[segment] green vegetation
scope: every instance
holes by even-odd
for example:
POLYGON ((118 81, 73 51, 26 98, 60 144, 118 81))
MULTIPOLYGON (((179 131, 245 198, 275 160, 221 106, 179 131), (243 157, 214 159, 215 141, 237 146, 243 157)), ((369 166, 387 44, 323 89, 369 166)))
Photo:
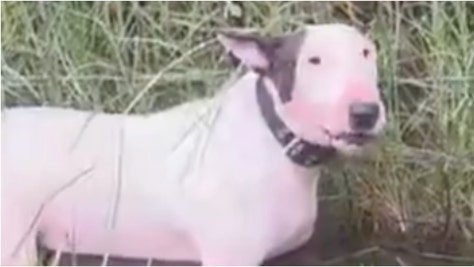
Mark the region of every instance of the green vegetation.
MULTIPOLYGON (((211 94, 223 83, 232 71, 215 39, 215 31, 221 27, 248 27, 273 34, 290 31, 306 23, 347 22, 358 25, 370 23, 369 33, 379 45, 380 86, 388 109, 388 127, 382 143, 368 160, 341 164, 342 168, 328 172, 342 203, 336 213, 353 228, 367 236, 404 236, 413 239, 439 243, 469 244, 474 242, 474 2, 383 2, 379 3, 279 2, 150 2, 145 4, 122 2, 14 2, 2 2, 2 60, 1 64, 2 106, 27 105, 49 105, 118 112, 126 110, 136 114, 154 111, 201 96, 211 94)), ((454 248, 456 253, 473 256, 474 247, 461 245, 454 248)))

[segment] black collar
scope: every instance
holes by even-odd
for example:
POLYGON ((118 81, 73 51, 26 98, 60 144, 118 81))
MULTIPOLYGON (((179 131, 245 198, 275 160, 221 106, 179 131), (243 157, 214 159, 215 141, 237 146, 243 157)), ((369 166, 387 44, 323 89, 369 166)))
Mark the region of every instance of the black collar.
POLYGON ((275 111, 275 107, 272 99, 265 85, 263 76, 260 76, 257 82, 257 86, 256 90, 257 96, 257 101, 264 119, 271 132, 280 144, 286 151, 286 155, 295 163, 307 167, 312 167, 326 161, 334 156, 336 151, 334 147, 316 144, 297 138, 295 134, 289 129, 275 111))

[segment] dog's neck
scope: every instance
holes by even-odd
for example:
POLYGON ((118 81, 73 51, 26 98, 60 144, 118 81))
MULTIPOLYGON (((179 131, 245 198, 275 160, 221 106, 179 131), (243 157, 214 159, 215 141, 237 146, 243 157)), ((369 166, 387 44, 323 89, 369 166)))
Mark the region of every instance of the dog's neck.
POLYGON ((256 94, 257 102, 263 118, 267 126, 287 156, 292 162, 298 165, 306 167, 313 167, 326 161, 335 155, 336 151, 333 147, 311 142, 298 137, 285 123, 281 117, 277 114, 275 104, 265 84, 265 76, 262 75, 258 77, 256 84, 256 94))

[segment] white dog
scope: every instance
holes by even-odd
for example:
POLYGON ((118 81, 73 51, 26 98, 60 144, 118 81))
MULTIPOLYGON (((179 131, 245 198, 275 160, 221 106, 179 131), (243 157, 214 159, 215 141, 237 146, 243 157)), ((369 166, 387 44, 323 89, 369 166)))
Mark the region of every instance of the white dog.
POLYGON ((267 259, 297 248, 311 237, 317 212, 316 190, 318 165, 338 154, 353 154, 379 134, 385 123, 385 111, 377 86, 376 52, 373 44, 365 35, 354 28, 340 24, 308 26, 301 31, 284 36, 264 38, 238 31, 221 32, 217 38, 232 56, 249 69, 246 73, 214 98, 187 103, 155 114, 135 116, 90 113, 61 108, 15 108, 2 111, 2 264, 34 264, 37 259, 36 241, 53 250, 80 253, 201 262, 205 265, 258 265, 267 259), (219 111, 210 115, 205 108, 212 104, 219 104, 219 111))

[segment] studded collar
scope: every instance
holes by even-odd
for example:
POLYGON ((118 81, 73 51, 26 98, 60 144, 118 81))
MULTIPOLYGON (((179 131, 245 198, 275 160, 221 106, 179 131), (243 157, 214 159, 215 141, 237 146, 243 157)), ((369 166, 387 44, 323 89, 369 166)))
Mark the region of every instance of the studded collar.
POLYGON ((336 153, 335 147, 326 146, 310 142, 299 138, 289 129, 276 112, 273 101, 265 85, 263 76, 260 76, 257 81, 256 92, 258 104, 265 122, 273 135, 283 148, 286 154, 292 162, 305 167, 313 167, 326 161, 333 157, 336 153))

